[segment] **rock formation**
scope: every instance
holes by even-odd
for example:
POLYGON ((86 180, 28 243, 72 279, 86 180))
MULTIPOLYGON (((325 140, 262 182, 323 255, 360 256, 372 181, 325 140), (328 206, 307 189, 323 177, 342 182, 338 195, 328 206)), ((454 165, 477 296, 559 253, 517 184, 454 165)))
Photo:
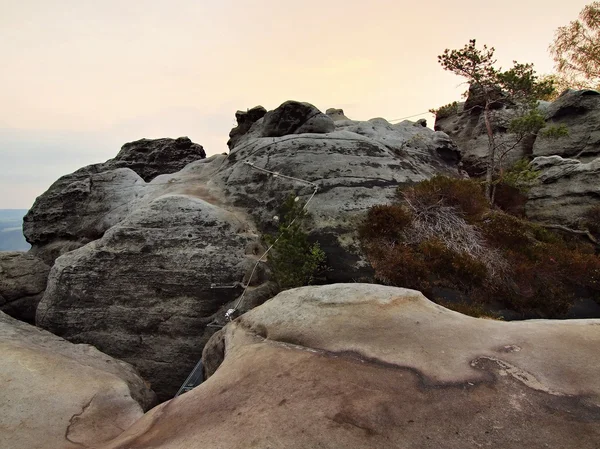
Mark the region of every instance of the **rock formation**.
MULTIPOLYGON (((262 254, 259 235, 277 228, 273 219, 286 198, 293 194, 310 203, 310 239, 318 241, 328 256, 328 281, 350 281, 372 273, 362 255, 355 235, 356 225, 369 207, 392 200, 398 184, 422 181, 440 173, 457 176, 456 163, 458 152, 447 135, 408 122, 392 125, 381 118, 363 122, 345 120, 336 122, 307 103, 288 102, 252 122, 244 134, 240 128, 235 133, 236 145, 228 156, 218 155, 191 163, 177 173, 161 175, 147 183, 129 168, 99 172, 86 167, 79 172, 86 173, 81 180, 62 178, 37 202, 29 216, 29 236, 36 230, 39 253, 49 253, 53 246, 65 242, 90 243, 57 259, 50 275, 48 287, 37 313, 37 324, 72 341, 91 343, 109 354, 134 364, 150 382, 162 400, 172 396, 194 365, 211 330, 205 326, 228 308, 239 296, 256 261, 262 254), (61 209, 61 200, 74 199, 61 209)), ((241 310, 272 297, 273 289, 262 263, 253 278, 241 310)))
MULTIPOLYGON (((538 137, 532 136, 523 140, 506 157, 504 164, 508 165, 524 157, 531 157, 556 155, 588 162, 600 156, 600 130, 598 126, 600 119, 600 92, 588 90, 568 90, 552 103, 540 102, 539 109, 545 117, 548 126, 565 126, 570 134, 559 138, 544 137, 542 132, 538 137)), ((471 91, 466 103, 459 103, 456 108, 438 116, 435 123, 435 129, 447 133, 459 148, 465 168, 471 175, 480 176, 485 170, 486 160, 488 152, 488 140, 483 115, 483 108, 476 94, 471 91)), ((515 135, 508 132, 508 126, 517 113, 514 105, 508 104, 500 99, 491 111, 492 121, 497 138, 509 142, 515 142, 515 135)))
POLYGON ((582 219, 588 210, 595 206, 600 206, 600 157, 587 163, 583 163, 575 159, 564 159, 560 156, 551 156, 549 157, 536 157, 532 163, 532 168, 539 171, 539 183, 530 190, 526 207, 526 213, 529 219, 541 222, 577 227, 578 221, 582 219))
POLYGON ((532 149, 533 156, 548 156, 557 155, 564 158, 577 159, 584 163, 600 157, 600 93, 592 90, 567 90, 558 99, 549 105, 546 110, 546 120, 549 125, 565 125, 569 131, 569 135, 558 139, 540 138, 536 139, 532 149))
POLYGON ((0 252, 0 311, 19 319, 34 324, 37 305, 42 297, 45 290, 50 267, 33 255, 20 252, 0 252))
POLYGON ((225 304, 240 295, 242 281, 252 267, 259 247, 258 236, 237 216, 198 198, 182 195, 166 195, 137 210, 107 231, 102 238, 57 259, 50 275, 48 289, 37 313, 37 324, 74 342, 85 342, 134 365, 152 385, 162 401, 172 397, 200 356, 203 345, 211 333, 206 327, 215 313, 225 304))
POLYGON ((94 447, 117 436, 143 415, 155 402, 155 396, 130 365, 114 359, 87 345, 75 345, 44 331, 11 318, 0 312, 0 435, 0 447, 8 449, 62 449, 94 447))
POLYGON ((237 126, 230 131, 229 136, 230 138, 227 144, 230 149, 234 148, 238 144, 239 138, 248 132, 253 124, 264 116, 267 112, 265 108, 261 106, 257 106, 247 111, 237 111, 235 115, 237 123, 237 126))
POLYGON ((600 436, 600 378, 597 373, 600 362, 598 320, 501 322, 467 317, 434 304, 416 291, 364 284, 346 284, 288 290, 233 322, 211 339, 205 351, 205 360, 219 369, 200 387, 154 409, 103 449, 160 447, 166 449, 274 447, 297 448, 431 448, 500 447, 508 449, 560 447, 596 449, 600 436))
POLYGON ((37 198, 33 206, 24 218, 23 230, 28 242, 32 244, 32 251, 50 265, 60 255, 101 237, 106 230, 126 217, 132 209, 133 199, 139 194, 140 186, 162 173, 172 173, 181 169, 191 162, 205 158, 205 152, 201 146, 193 143, 186 137, 175 139, 142 140, 125 144, 117 156, 104 163, 87 166, 71 174, 61 177, 43 194, 37 198))
MULTIPOLYGON (((458 104, 455 112, 440 116, 435 120, 435 129, 446 133, 458 147, 460 151, 462 164, 470 176, 481 176, 485 173, 487 161, 489 145, 482 107, 476 103, 470 108, 466 108, 468 102, 458 104)), ((503 140, 512 145, 517 142, 515 136, 507 131, 512 119, 516 117, 517 113, 512 106, 501 103, 497 103, 496 107, 491 112, 493 129, 497 137, 498 141, 503 140)), ((534 138, 527 138, 517 144, 513 151, 508 153, 503 162, 508 165, 531 154, 534 138)))

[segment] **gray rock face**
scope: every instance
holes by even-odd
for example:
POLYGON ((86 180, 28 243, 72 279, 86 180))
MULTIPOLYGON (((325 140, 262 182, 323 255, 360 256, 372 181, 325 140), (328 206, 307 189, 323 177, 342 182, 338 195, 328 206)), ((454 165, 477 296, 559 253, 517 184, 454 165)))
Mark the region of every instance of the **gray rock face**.
POLYGON ((129 168, 136 172, 143 179, 147 182, 159 175, 177 172, 191 162, 205 158, 206 154, 202 146, 193 142, 187 137, 180 137, 176 139, 165 138, 157 139, 144 139, 124 144, 117 156, 113 159, 105 163, 105 169, 129 168))
MULTIPOLYGON (((463 104, 459 104, 458 112, 445 117, 436 118, 435 129, 446 133, 458 147, 460 151, 462 164, 467 172, 472 176, 481 176, 485 173, 489 149, 488 137, 482 108, 477 105, 469 109, 463 104)), ((510 122, 516 116, 517 112, 509 106, 498 102, 498 107, 490 111, 493 127, 497 140, 506 142, 508 146, 512 146, 516 141, 515 135, 507 132, 510 122)), ((509 166, 515 162, 531 154, 534 140, 532 137, 520 142, 502 161, 503 166, 509 166)))
POLYGON ((220 186, 226 198, 238 207, 247 209, 260 230, 269 231, 275 229, 272 217, 279 214, 279 208, 289 195, 295 195, 307 202, 317 185, 318 190, 309 207, 312 219, 308 226, 313 239, 319 241, 327 254, 332 269, 327 276, 330 281, 350 281, 370 274, 370 269, 362 257, 356 239, 356 227, 362 216, 371 206, 388 202, 395 196, 398 185, 420 181, 442 173, 457 177, 456 161, 459 152, 446 134, 406 122, 393 125, 382 119, 375 119, 365 122, 347 120, 335 122, 335 131, 325 134, 293 134, 280 137, 259 137, 270 133, 263 131, 268 116, 280 116, 289 106, 285 102, 281 110, 270 111, 262 121, 255 122, 249 135, 244 136, 243 143, 234 148, 223 165, 211 179, 211 183, 220 186), (263 170, 274 172, 285 176, 274 176, 263 170))
POLYGON ((142 416, 145 411, 155 404, 156 397, 130 365, 108 356, 90 345, 75 345, 47 332, 13 319, 0 312, 0 410, 0 447, 8 449, 70 449, 94 447, 117 436, 142 416))
POLYGON ((324 114, 311 104, 294 101, 287 101, 274 110, 267 113, 264 117, 262 125, 262 137, 280 137, 291 134, 313 133, 320 134, 328 133, 334 131, 335 127, 332 119, 324 114))
POLYGON ((101 237, 107 229, 121 221, 132 211, 136 198, 145 186, 143 179, 133 171, 127 168, 105 171, 103 165, 93 165, 81 169, 56 181, 44 194, 37 198, 33 206, 24 218, 24 234, 32 246, 31 252, 51 265, 58 256, 101 237))
POLYGON ((117 156, 104 163, 87 166, 59 179, 43 194, 37 198, 33 206, 24 218, 23 231, 28 242, 32 244, 32 252, 51 265, 56 257, 101 237, 106 230, 126 217, 129 213, 144 183, 160 174, 177 172, 191 162, 205 158, 205 152, 201 146, 193 143, 186 137, 175 139, 145 139, 125 144, 117 156))
POLYGON ((560 156, 536 157, 532 162, 532 168, 540 171, 539 184, 532 188, 528 194, 529 199, 526 205, 526 215, 532 220, 548 223, 576 226, 578 222, 591 207, 600 205, 600 157, 588 163, 583 163, 575 159, 564 159, 560 156))
POLYGON ((26 322, 34 323, 36 308, 46 288, 47 279, 50 267, 33 255, 20 252, 0 252, 0 311, 26 322))
POLYGON ((209 380, 186 394, 150 411, 127 431, 100 449, 141 449, 153 446, 168 449, 279 447, 291 449, 314 448, 459 449, 481 447, 512 449, 575 448, 596 449, 600 436, 600 379, 598 375, 600 334, 597 320, 503 322, 468 317, 434 304, 417 291, 367 284, 344 284, 288 290, 229 324, 207 344, 206 361, 220 365, 209 380))
MULTIPOLYGON (((205 327, 216 316, 221 316, 239 296, 250 271, 263 252, 259 235, 277 229, 273 218, 290 194, 307 201, 315 193, 308 207, 311 217, 305 224, 312 240, 318 240, 328 257, 328 280, 348 281, 372 274, 369 264, 362 258, 355 231, 368 208, 394 198, 398 184, 422 181, 440 173, 459 176, 455 164, 458 152, 447 135, 408 122, 392 125, 381 118, 365 122, 347 120, 335 122, 335 130, 327 133, 296 133, 312 120, 285 119, 284 111, 291 106, 286 104, 253 123, 228 156, 218 155, 191 163, 177 173, 161 175, 147 183, 128 168, 91 175, 91 199, 106 195, 93 210, 87 223, 73 221, 69 229, 79 229, 79 235, 94 229, 96 240, 57 259, 49 277, 49 285, 37 313, 38 324, 72 341, 93 343, 105 352, 134 364, 151 383, 163 400, 174 394, 198 359, 204 343, 213 331, 205 327), (298 124, 285 128, 295 133, 266 138, 265 126, 282 129, 291 122, 298 124), (102 175, 105 184, 95 178, 102 175)), ((273 285, 268 280, 268 271, 261 262, 240 307, 242 311, 273 296, 273 285)), ((47 214, 35 229, 65 229, 60 214, 47 214)), ((314 107, 302 105, 299 109, 312 111, 314 107)))
POLYGON ((49 286, 37 312, 37 324, 72 341, 89 343, 136 366, 162 400, 172 397, 200 356, 203 344, 213 331, 205 329, 213 315, 241 293, 241 284, 252 265, 258 238, 238 216, 197 198, 181 195, 166 195, 137 210, 106 232, 102 238, 57 259, 49 278, 49 286))
POLYGON ((533 156, 546 156, 557 155, 564 158, 577 159, 583 162, 589 162, 594 159, 600 157, 600 93, 592 90, 567 90, 558 99, 549 105, 546 111, 546 117, 548 125, 563 125, 567 127, 569 135, 556 139, 538 138, 533 145, 533 156))
POLYGON ((247 111, 237 111, 235 115, 237 122, 237 126, 230 131, 229 136, 230 138, 227 143, 230 150, 235 147, 242 136, 248 132, 253 124, 264 116, 267 112, 265 108, 261 106, 257 106, 247 111))
MULTIPOLYGON (((509 166, 523 157, 530 157, 558 155, 567 158, 577 159, 583 162, 588 162, 600 156, 600 93, 588 90, 572 91, 565 91, 555 102, 540 102, 539 109, 545 115, 548 126, 565 125, 569 132, 568 136, 558 138, 538 137, 533 136, 522 141, 506 156, 503 166, 509 166)), ((436 118, 435 129, 447 133, 459 148, 465 169, 473 176, 480 176, 484 173, 488 151, 488 139, 483 114, 481 98, 472 91, 467 102, 459 104, 458 112, 436 118)), ((503 101, 500 96, 491 113, 496 138, 511 144, 515 141, 515 135, 507 132, 508 126, 517 113, 514 105, 503 101)))

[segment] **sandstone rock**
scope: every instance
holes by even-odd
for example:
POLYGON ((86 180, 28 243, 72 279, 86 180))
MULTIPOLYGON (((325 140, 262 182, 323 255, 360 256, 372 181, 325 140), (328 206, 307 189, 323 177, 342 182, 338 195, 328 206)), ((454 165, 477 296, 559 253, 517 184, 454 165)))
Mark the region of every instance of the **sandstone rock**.
POLYGON ((221 307, 239 296, 242 290, 241 284, 248 270, 252 268, 255 256, 249 249, 259 238, 240 217, 200 199, 185 195, 165 195, 138 209, 105 233, 102 238, 57 259, 49 277, 48 288, 37 310, 37 324, 71 341, 90 343, 107 353, 133 364, 151 384, 162 401, 173 396, 199 357, 204 343, 213 331, 205 327, 221 307))
POLYGON ((81 169, 56 181, 44 194, 37 198, 33 206, 24 218, 24 234, 32 246, 31 252, 50 265, 60 255, 101 237, 107 229, 121 221, 133 210, 137 198, 145 187, 144 181, 133 171, 127 168, 105 171, 102 165, 93 165, 81 169))
POLYGON ((149 181, 158 175, 176 172, 191 162, 205 158, 205 152, 201 146, 193 143, 186 137, 175 139, 145 139, 125 144, 117 156, 103 163, 87 166, 59 179, 43 194, 37 198, 33 206, 24 218, 23 231, 28 242, 32 244, 32 251, 50 265, 60 255, 98 238, 110 227, 125 218, 144 184, 143 180, 149 181))
POLYGON ((334 131, 335 127, 333 120, 321 112, 314 106, 308 103, 302 103, 295 101, 287 101, 274 110, 267 113, 264 117, 262 126, 264 137, 280 137, 291 134, 312 133, 324 134, 334 131))
MULTIPOLYGON (((557 138, 549 138, 542 135, 525 139, 506 157, 505 165, 509 166, 521 158, 531 156, 535 157, 556 155, 588 162, 598 157, 600 153, 600 93, 595 91, 585 90, 576 91, 567 90, 554 102, 539 101, 539 111, 545 115, 548 126, 565 125, 569 132, 568 136, 557 138)), ((471 175, 480 176, 485 170, 486 159, 488 152, 488 140, 484 121, 481 97, 471 92, 467 102, 459 104, 458 112, 436 118, 435 129, 447 133, 459 148, 464 166, 471 175)), ((500 95, 491 112, 492 121, 497 138, 514 143, 515 136, 507 132, 510 121, 518 114, 515 105, 505 102, 500 95)))
MULTIPOLYGON (((483 111, 482 107, 473 107, 468 109, 465 104, 459 104, 458 112, 449 115, 436 118, 435 130, 445 132, 460 149, 461 161, 466 171, 472 176, 481 176, 485 173, 489 151, 489 146, 483 111)), ((490 111, 494 131, 498 141, 503 141, 512 146, 516 141, 515 135, 507 132, 510 122, 517 116, 517 111, 512 107, 498 103, 498 107, 490 111)), ((515 162, 531 154, 535 138, 532 136, 521 141, 503 160, 503 166, 509 166, 515 162)))
POLYGON ((532 168, 539 171, 539 184, 532 188, 528 194, 528 201, 526 205, 526 213, 528 218, 535 221, 572 226, 576 227, 578 222, 591 207, 600 205, 600 157, 588 163, 583 163, 575 159, 564 159, 558 155, 549 157, 537 157, 532 162, 532 168))
POLYGON ((176 139, 165 138, 157 139, 144 139, 124 144, 121 150, 115 158, 105 163, 105 169, 128 168, 132 169, 146 181, 150 181, 160 174, 167 174, 177 172, 191 162, 205 158, 206 154, 202 146, 193 142, 187 137, 180 137, 176 139))
POLYGON ((50 267, 33 255, 20 252, 0 252, 0 310, 18 319, 32 323, 35 321, 35 312, 38 304, 42 297, 45 290, 50 267))
POLYGON ((261 106, 257 106, 247 111, 237 111, 235 115, 237 122, 237 126, 230 131, 229 136, 230 138, 227 143, 230 150, 236 146, 240 138, 249 131, 253 124, 264 116, 267 112, 265 108, 261 106))
POLYGON ((326 115, 330 117, 334 122, 337 121, 349 120, 349 118, 345 116, 344 112, 342 109, 330 108, 326 110, 326 115))
MULTIPOLYGON (((473 108, 484 108, 486 103, 486 99, 484 95, 485 90, 475 85, 470 85, 467 98, 464 104, 464 109, 469 110, 473 108)), ((489 95, 493 102, 491 105, 492 108, 500 108, 504 104, 509 104, 506 98, 506 94, 498 87, 488 89, 489 95)))
POLYGON ((74 345, 49 333, 13 319, 0 312, 0 408, 0 447, 8 449, 61 449, 94 447, 117 436, 144 414, 155 402, 155 396, 130 365, 112 358, 87 345, 74 345))
POLYGON ((538 138, 533 146, 533 156, 547 156, 556 155, 566 158, 577 159, 583 162, 588 162, 600 156, 600 93, 592 90, 567 90, 558 99, 549 105, 546 110, 547 123, 552 126, 563 125, 568 129, 569 135, 557 139, 543 138, 538 138))
MULTIPOLYGON (((58 233, 77 230, 75 240, 91 232, 96 240, 59 258, 49 277, 49 286, 37 312, 38 324, 74 342, 90 342, 107 353, 134 364, 152 384, 162 400, 172 396, 194 366, 204 344, 213 331, 205 326, 224 313, 238 298, 254 264, 263 253, 259 235, 277 229, 273 218, 290 194, 307 201, 315 193, 308 209, 312 217, 304 223, 311 239, 320 243, 328 257, 327 281, 349 281, 372 275, 370 266, 361 253, 355 230, 369 207, 394 199, 398 185, 420 181, 441 173, 458 177, 455 161, 459 153, 447 135, 408 122, 392 125, 381 118, 366 122, 336 121, 336 130, 325 134, 312 133, 290 134, 279 137, 264 137, 266 116, 254 122, 228 155, 218 155, 191 163, 177 173, 160 175, 147 184, 130 169, 118 169, 91 176, 91 198, 107 197, 89 214, 83 205, 77 212, 85 219, 63 226, 61 213, 41 217, 36 229, 58 233), (107 182, 98 182, 95 177, 102 176, 107 182)), ((241 312, 273 296, 275 288, 269 283, 268 272, 261 263, 239 308, 241 312)), ((280 124, 290 122, 279 110, 280 124)))
POLYGON ((393 125, 383 119, 374 119, 366 122, 346 120, 335 122, 336 131, 325 134, 292 134, 279 137, 256 137, 268 134, 261 128, 266 125, 268 116, 282 115, 288 103, 284 103, 277 114, 268 113, 263 120, 255 123, 252 129, 230 153, 227 159, 210 180, 210 184, 221 188, 223 197, 239 208, 247 209, 260 231, 267 232, 275 230, 273 216, 279 215, 280 207, 289 195, 299 196, 304 202, 310 199, 316 185, 319 189, 309 206, 311 217, 306 227, 313 239, 319 242, 328 256, 328 263, 331 269, 327 274, 328 281, 347 282, 370 274, 370 266, 363 260, 356 237, 356 226, 370 206, 388 202, 395 197, 398 185, 429 179, 436 174, 459 175, 455 165, 459 155, 455 146, 446 134, 426 128, 413 126, 413 121, 393 125), (271 176, 265 169, 285 176, 271 176))
POLYGON ((431 448, 500 447, 508 449, 560 447, 595 449, 600 438, 600 380, 597 373, 600 364, 598 320, 501 322, 468 317, 436 305, 415 291, 367 284, 346 284, 288 290, 231 323, 210 342, 205 351, 207 363, 213 357, 224 359, 214 374, 201 386, 153 410, 102 449, 161 447, 167 449, 274 447, 297 448, 431 448))

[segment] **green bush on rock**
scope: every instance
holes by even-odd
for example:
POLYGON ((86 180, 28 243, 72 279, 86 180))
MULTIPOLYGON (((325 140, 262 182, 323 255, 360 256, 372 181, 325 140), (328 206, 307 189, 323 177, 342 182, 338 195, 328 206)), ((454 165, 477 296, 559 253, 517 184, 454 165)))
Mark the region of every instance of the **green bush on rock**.
POLYGON ((312 283, 316 275, 324 269, 326 256, 318 243, 310 243, 307 235, 302 229, 302 222, 308 215, 303 203, 291 195, 284 204, 281 210, 281 218, 278 231, 275 235, 265 237, 266 243, 273 246, 268 257, 268 263, 273 273, 274 279, 282 290, 308 285, 312 283))

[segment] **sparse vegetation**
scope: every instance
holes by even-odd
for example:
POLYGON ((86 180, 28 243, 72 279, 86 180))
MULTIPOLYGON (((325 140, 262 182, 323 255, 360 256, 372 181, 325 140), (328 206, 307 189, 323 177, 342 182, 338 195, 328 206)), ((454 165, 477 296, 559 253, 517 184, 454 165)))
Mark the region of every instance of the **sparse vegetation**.
POLYGON ((485 193, 491 205, 494 201, 494 181, 498 176, 498 171, 502 177, 503 160, 527 138, 535 136, 544 127, 549 136, 562 135, 561 132, 550 130, 538 108, 538 101, 553 94, 555 90, 552 78, 541 79, 537 76, 532 64, 522 64, 515 61, 512 68, 505 70, 495 67, 494 48, 489 48, 485 45, 481 48, 477 48, 474 38, 461 49, 447 49, 437 58, 443 69, 465 78, 470 87, 469 96, 473 95, 475 106, 482 109, 488 140, 488 150, 486 166, 485 193), (496 132, 497 128, 495 110, 503 104, 510 104, 515 117, 511 121, 508 127, 509 133, 501 135, 496 132))
POLYGON ((446 118, 457 113, 458 111, 458 102, 455 101, 449 104, 440 107, 436 109, 430 109, 429 112, 435 115, 437 119, 441 119, 446 118))
MULTIPOLYGON (((591 297, 600 298, 600 259, 590 246, 572 242, 541 226, 489 207, 481 185, 474 181, 448 178, 438 176, 399 191, 396 204, 372 208, 358 232, 364 248, 380 282, 420 290, 434 299, 441 298, 434 293, 442 289, 450 289, 458 295, 469 299, 462 310, 472 309, 472 314, 481 315, 484 306, 492 299, 501 306, 528 316, 559 317, 564 314, 575 299, 575 292, 585 290, 591 297)), ((591 212, 591 220, 600 210, 591 212)))
POLYGON ((307 235, 302 229, 303 220, 308 216, 303 203, 291 195, 286 201, 280 211, 281 218, 277 234, 265 237, 268 244, 273 246, 268 258, 268 264, 272 270, 274 279, 282 290, 303 286, 311 284, 318 273, 323 270, 326 259, 326 255, 317 243, 310 243, 307 235))

